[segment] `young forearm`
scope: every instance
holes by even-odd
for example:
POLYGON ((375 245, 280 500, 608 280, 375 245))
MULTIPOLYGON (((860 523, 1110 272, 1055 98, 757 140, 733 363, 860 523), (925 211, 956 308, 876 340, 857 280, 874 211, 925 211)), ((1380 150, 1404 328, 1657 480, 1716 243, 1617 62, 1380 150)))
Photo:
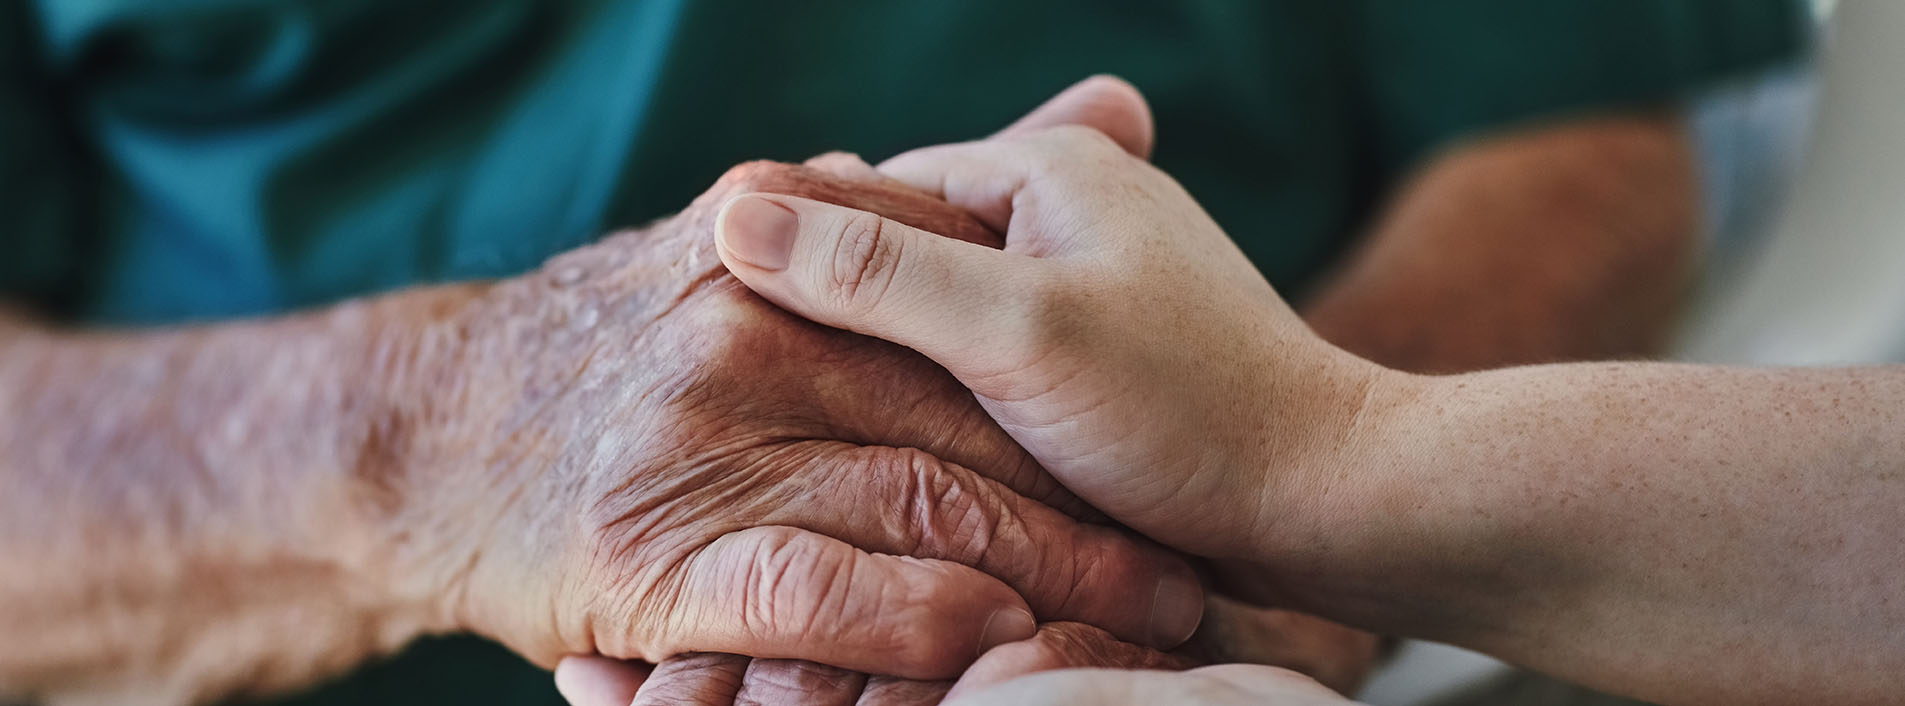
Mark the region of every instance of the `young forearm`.
POLYGON ((437 294, 427 291, 344 305, 325 312, 280 319, 129 334, 58 332, 9 316, 0 340, 0 449, 0 634, 0 692, 36 693, 49 698, 124 702, 130 689, 147 702, 176 702, 239 690, 279 689, 393 646, 441 619, 394 597, 383 580, 377 527, 384 428, 379 416, 404 361, 390 359, 401 321, 415 322, 437 294))
POLYGON ((1331 555, 1364 557, 1351 565, 1319 555, 1297 563, 1322 572, 1306 597, 1356 622, 1475 647, 1539 669, 1616 691, 1673 703, 1869 702, 1900 689, 1905 671, 1905 562, 1897 530, 1905 521, 1905 370, 1753 370, 1657 364, 1581 364, 1512 369, 1443 378, 1404 378, 1390 391, 1373 397, 1372 419, 1352 452, 1366 500, 1332 521, 1331 555))

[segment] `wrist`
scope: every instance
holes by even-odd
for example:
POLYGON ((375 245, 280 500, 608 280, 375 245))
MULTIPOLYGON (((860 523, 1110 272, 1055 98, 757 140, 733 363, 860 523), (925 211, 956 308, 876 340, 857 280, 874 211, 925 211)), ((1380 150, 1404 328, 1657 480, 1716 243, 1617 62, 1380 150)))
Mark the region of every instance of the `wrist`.
POLYGON ((330 314, 330 325, 354 345, 342 358, 339 388, 359 397, 345 406, 344 462, 337 472, 351 506, 337 516, 351 518, 356 532, 339 534, 338 540, 354 545, 341 549, 353 573, 366 585, 374 587, 387 609, 406 612, 418 631, 444 631, 465 627, 456 621, 455 598, 461 594, 460 575, 480 546, 473 530, 496 516, 457 511, 455 499, 467 497, 480 484, 468 476, 478 470, 472 454, 450 441, 468 400, 466 320, 486 285, 461 285, 422 289, 341 305, 330 314))
POLYGON ((413 291, 380 314, 379 334, 369 348, 381 400, 365 423, 362 472, 355 479, 367 495, 384 498, 372 519, 380 539, 371 569, 395 600, 424 616, 425 630, 472 632, 490 637, 533 659, 552 664, 555 655, 588 650, 587 633, 563 622, 575 615, 552 616, 547 606, 572 577, 561 575, 577 518, 587 509, 573 495, 582 479, 566 476, 568 440, 585 436, 596 421, 552 401, 578 372, 559 346, 569 343, 547 325, 567 301, 550 293, 539 273, 501 282, 413 291))
POLYGON ((1260 534, 1256 556, 1224 568, 1231 582, 1245 598, 1291 608, 1383 634, 1459 641, 1509 625, 1485 624, 1475 599, 1503 591, 1502 572, 1518 568, 1501 520, 1517 510, 1500 502, 1503 495, 1466 471, 1474 465, 1453 459, 1451 440, 1471 436, 1472 383, 1469 376, 1427 376, 1380 369, 1372 374, 1365 392, 1335 445, 1300 463, 1309 482, 1286 497, 1265 499, 1266 512, 1281 512, 1271 530, 1260 534))
POLYGON ((1399 549, 1380 544, 1374 528, 1385 527, 1397 518, 1395 504, 1410 502, 1411 433, 1423 422, 1423 406, 1438 387, 1437 379, 1391 369, 1331 347, 1323 365, 1302 375, 1302 396, 1283 395, 1275 406, 1278 420, 1262 426, 1266 433, 1295 440, 1281 446, 1281 452, 1259 459, 1254 530, 1228 572, 1240 583, 1256 583, 1257 599, 1281 605, 1300 605, 1319 614, 1340 617, 1324 605, 1336 599, 1354 600, 1348 593, 1366 572, 1362 562, 1399 549))

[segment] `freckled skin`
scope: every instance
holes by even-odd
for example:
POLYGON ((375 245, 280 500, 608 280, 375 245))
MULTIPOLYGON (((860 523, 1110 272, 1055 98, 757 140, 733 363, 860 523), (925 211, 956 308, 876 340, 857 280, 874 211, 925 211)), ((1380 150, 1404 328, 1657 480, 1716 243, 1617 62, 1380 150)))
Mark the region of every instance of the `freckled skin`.
POLYGON ((1474 647, 1599 688, 1664 703, 1887 703, 1905 688, 1905 561, 1897 529, 1905 519, 1905 436, 1905 372, 1898 369, 1748 369, 1645 363, 1538 366, 1404 382, 1380 403, 1386 431, 1369 439, 1358 469, 1370 515, 1385 518, 1346 535, 1329 558, 1302 549, 1290 554, 1289 576, 1325 564, 1348 570, 1314 581, 1299 579, 1300 603, 1329 602, 1346 618, 1474 647), (1369 560, 1353 570, 1339 558, 1347 552, 1369 560))
MULTIPOLYGON (((1183 550, 1225 559, 1237 588, 1358 627, 1455 643, 1603 690, 1668 704, 1894 703, 1905 688, 1905 435, 1905 369, 1755 369, 1644 363, 1584 363, 1510 368, 1436 377, 1391 370, 1330 345, 1282 303, 1174 181, 1088 132, 1058 128, 1017 139, 928 148, 890 159, 881 172, 943 195, 1009 232, 1005 252, 950 244, 900 224, 849 229, 874 217, 824 202, 781 197, 800 223, 784 268, 755 266, 745 241, 724 230, 722 255, 745 282, 774 301, 822 321, 908 343, 958 374, 1041 464, 1106 513, 1183 550), (870 296, 843 304, 834 261, 815 256, 866 230, 896 241, 870 296), (915 301, 970 296, 973 309, 921 315, 915 301)), ((1191 681, 1107 674, 1076 692, 1043 691, 1028 703, 1105 703, 1120 681, 1132 690, 1191 681)), ((1039 674, 1024 683, 1049 686, 1067 679, 1039 674)))

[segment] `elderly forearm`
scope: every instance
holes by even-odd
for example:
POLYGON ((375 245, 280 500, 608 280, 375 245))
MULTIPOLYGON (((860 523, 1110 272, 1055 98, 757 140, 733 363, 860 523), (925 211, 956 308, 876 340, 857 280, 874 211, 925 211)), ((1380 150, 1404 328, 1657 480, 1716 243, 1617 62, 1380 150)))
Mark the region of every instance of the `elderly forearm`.
POLYGON ((1518 364, 1627 357, 1651 353, 1660 345, 1692 266, 1697 238, 1697 192, 1690 144, 1682 119, 1672 115, 1579 120, 1459 146, 1428 165, 1399 195, 1347 266, 1305 308, 1305 317, 1324 338, 1379 363, 1416 372, 1457 372, 1518 364))
POLYGON ((1905 689, 1905 553, 1899 541, 1905 507, 1905 369, 1765 370, 1634 363, 1604 363, 1518 368, 1442 378, 1396 376, 1370 399, 1363 426, 1341 454, 1360 498, 1316 503, 1337 511, 1304 524, 1321 530, 1303 550, 1287 543, 1282 573, 1306 584, 1294 592, 1319 612, 1398 632, 1455 642, 1588 684, 1667 703, 1877 703, 1905 689))
POLYGON ((381 556, 371 515, 383 507, 379 481, 391 430, 380 416, 404 363, 393 342, 455 297, 449 289, 419 291, 290 318, 132 334, 56 332, 12 315, 0 321, 0 442, 0 635, 0 693, 22 692, 60 701, 114 701, 169 702, 290 685, 404 641, 442 618, 394 597, 379 575, 381 556))

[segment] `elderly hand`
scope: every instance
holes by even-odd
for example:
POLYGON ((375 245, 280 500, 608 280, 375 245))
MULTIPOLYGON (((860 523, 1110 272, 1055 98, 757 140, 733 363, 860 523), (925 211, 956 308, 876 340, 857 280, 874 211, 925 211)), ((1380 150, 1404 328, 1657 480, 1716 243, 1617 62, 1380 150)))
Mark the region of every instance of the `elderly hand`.
POLYGON ((1295 503, 1327 504, 1342 460, 1325 454, 1353 433, 1380 369, 1316 338, 1181 186, 1087 127, 1061 127, 1013 137, 916 150, 881 165, 881 174, 948 199, 1007 235, 1004 251, 964 242, 854 209, 785 194, 750 194, 729 201, 718 228, 721 255, 735 275, 765 297, 811 319, 905 344, 941 363, 977 394, 987 411, 1068 488, 1107 514, 1176 548, 1218 558, 1263 558, 1253 539, 1316 531, 1291 525, 1286 509, 1295 503))
POLYGON ((493 636, 545 666, 564 654, 589 653, 657 660, 688 651, 717 651, 802 659, 916 678, 950 677, 990 646, 1031 636, 1035 617, 1101 625, 1123 639, 1168 647, 1189 636, 1200 614, 1201 590, 1181 559, 1051 508, 1076 504, 991 422, 957 383, 929 361, 897 346, 810 324, 763 302, 725 274, 708 238, 716 208, 734 194, 767 189, 842 201, 957 237, 989 239, 989 232, 944 203, 893 186, 854 183, 801 167, 758 164, 740 166, 675 219, 556 258, 537 272, 483 291, 419 335, 409 348, 409 402, 388 425, 388 476, 393 502, 390 523, 405 550, 395 561, 423 581, 414 590, 444 595, 455 624, 493 636))
POLYGON ((1203 623, 1190 642, 1169 654, 1119 641, 1104 631, 1077 623, 1047 623, 1033 639, 1007 644, 989 651, 955 682, 910 680, 861 674, 800 660, 769 660, 711 653, 679 656, 654 665, 595 657, 568 657, 556 668, 556 685, 572 706, 629 706, 633 704, 696 704, 700 706, 840 704, 867 706, 926 706, 1036 672, 1085 667, 1129 669, 1181 670, 1203 665, 1234 662, 1279 666, 1304 674, 1342 693, 1358 688, 1378 646, 1372 636, 1301 614, 1258 608, 1213 597, 1203 623))
POLYGON ((1029 672, 1075 666, 1164 669, 1182 669, 1188 665, 1183 659, 1119 641, 1101 630, 1077 623, 1053 623, 1042 626, 1033 638, 995 648, 981 657, 959 681, 930 681, 866 675, 804 661, 753 659, 737 655, 707 653, 678 656, 653 666, 594 657, 566 658, 556 670, 556 684, 571 706, 736 706, 743 703, 770 706, 854 705, 863 706, 928 706, 939 703, 955 690, 979 688, 1029 672))

